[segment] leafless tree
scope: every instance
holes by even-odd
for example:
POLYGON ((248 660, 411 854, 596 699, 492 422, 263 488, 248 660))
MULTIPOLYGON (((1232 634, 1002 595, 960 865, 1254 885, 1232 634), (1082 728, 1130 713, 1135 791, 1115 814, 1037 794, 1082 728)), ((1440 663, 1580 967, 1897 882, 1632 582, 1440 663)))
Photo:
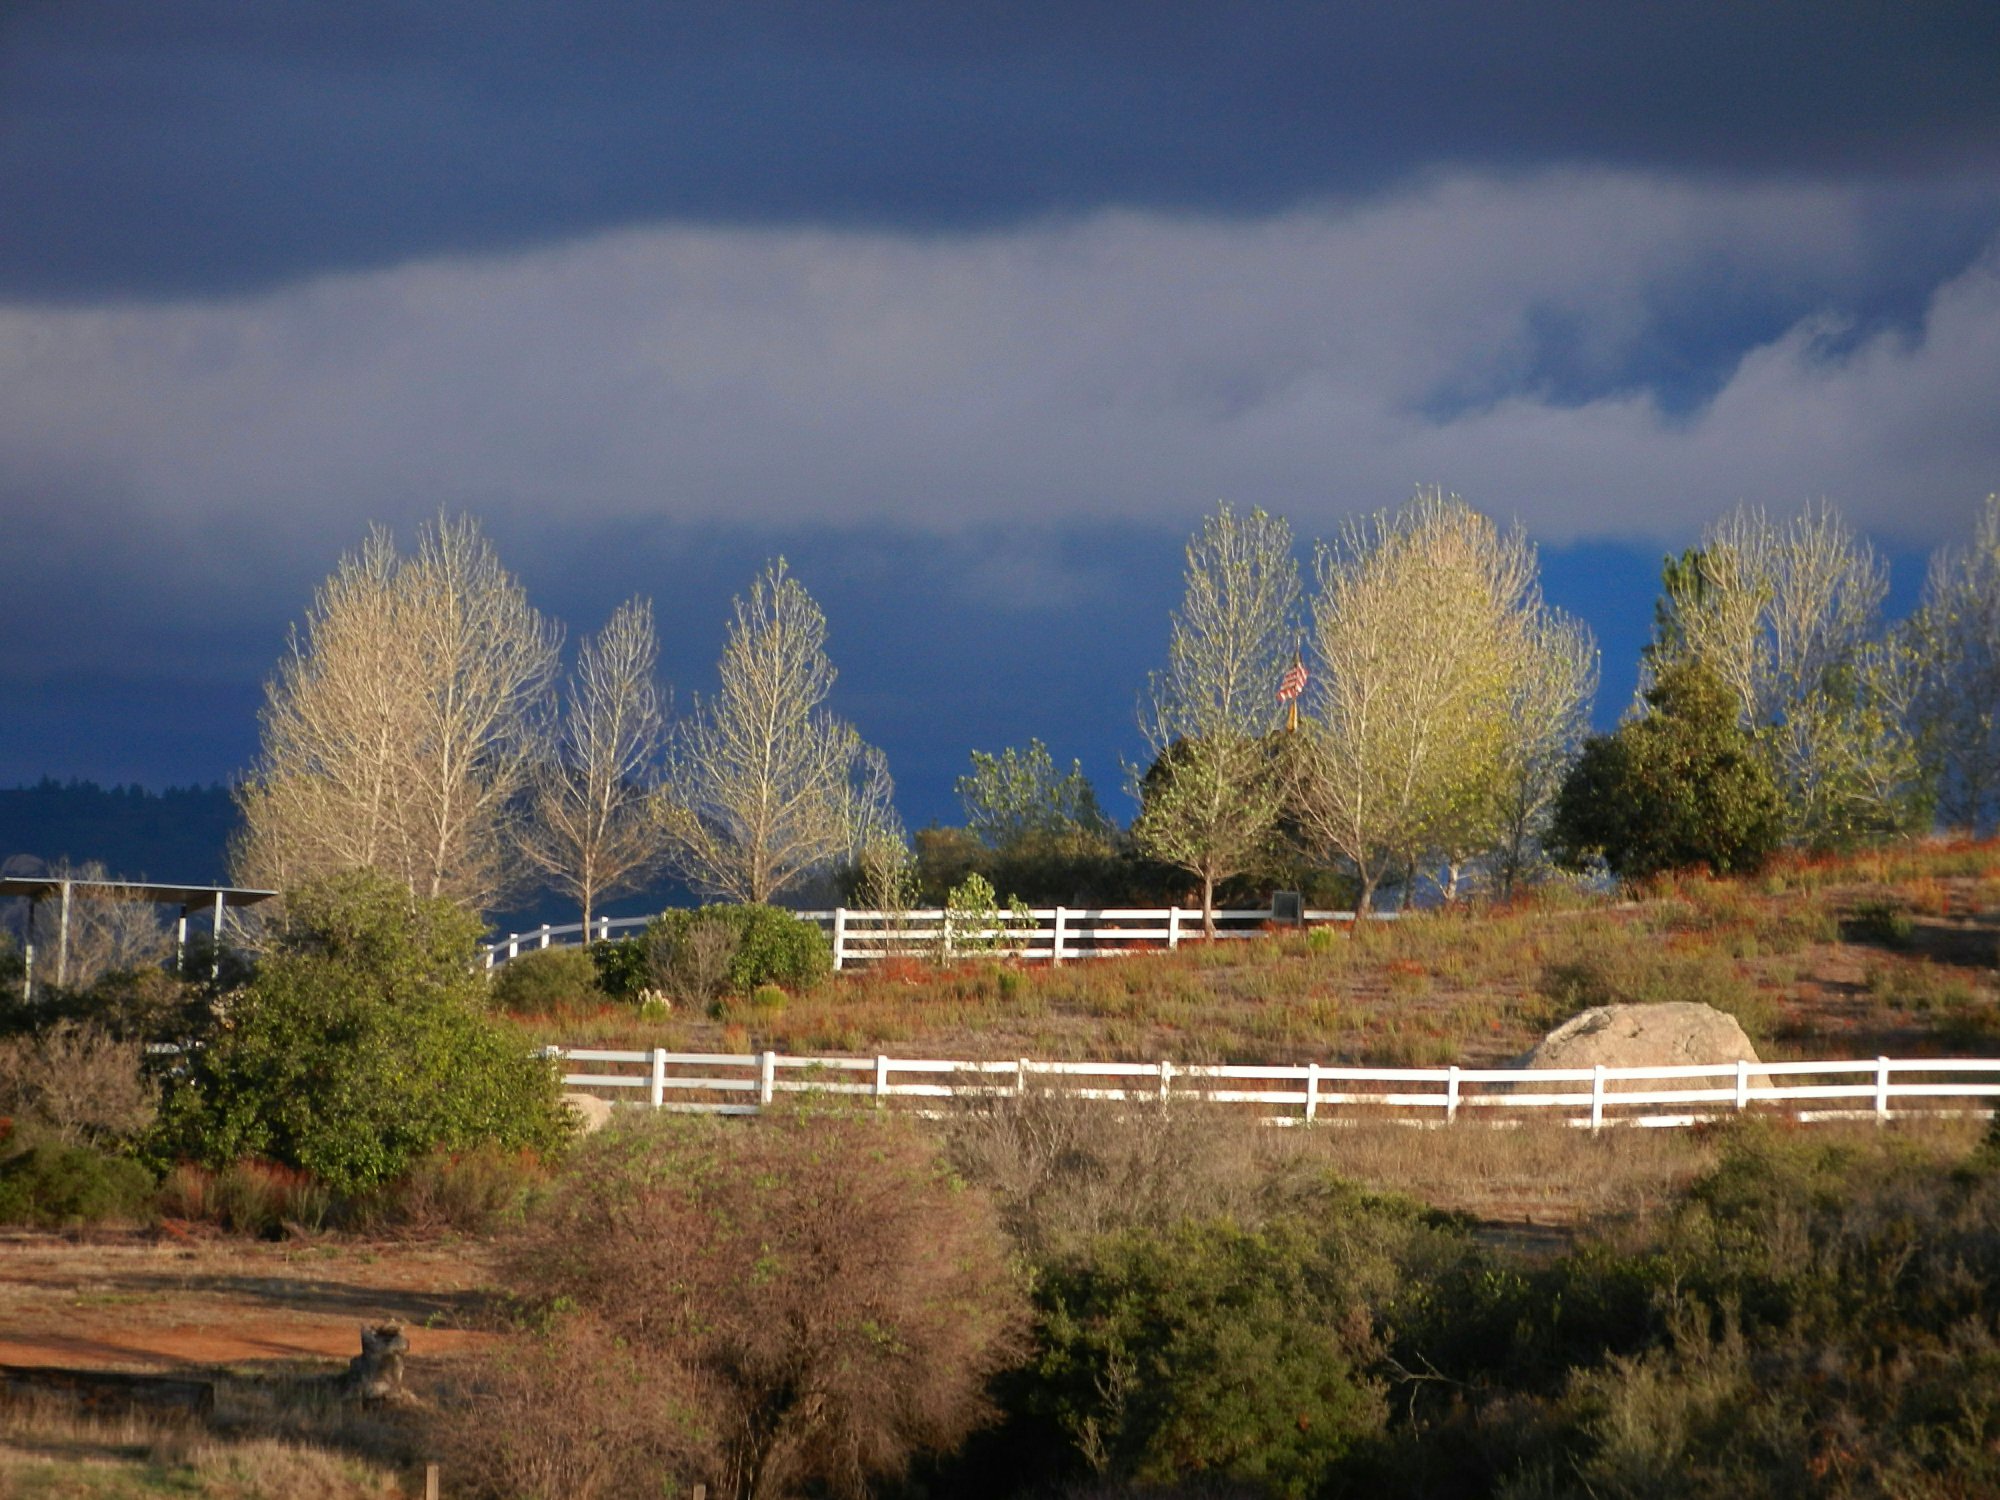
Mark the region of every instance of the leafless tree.
POLYGON ((824 615, 780 558, 755 580, 748 595, 738 597, 720 665, 720 690, 677 726, 670 744, 668 782, 656 810, 669 862, 692 886, 716 896, 763 903, 842 861, 854 861, 873 838, 899 832, 890 803, 892 788, 883 756, 863 743, 855 729, 822 708, 836 676, 826 652, 824 615))
POLYGON ((366 865, 392 872, 418 896, 448 898, 475 910, 493 902, 509 881, 515 805, 525 792, 546 731, 548 689, 556 664, 559 632, 537 613, 470 518, 445 519, 423 528, 413 555, 400 556, 388 532, 377 528, 323 586, 267 690, 261 754, 238 794, 246 823, 234 860, 238 880, 284 888, 320 873, 366 865))
POLYGON ((1920 609, 1911 623, 1910 638, 1918 668, 1913 712, 1926 771, 1935 793, 1938 818, 1945 826, 1985 833, 2000 823, 2000 495, 1989 495, 1984 503, 1969 546, 1941 548, 1931 560, 1920 609))
POLYGON ((1879 611, 1887 589, 1887 570, 1867 542, 1858 538, 1831 507, 1822 502, 1782 525, 1756 509, 1740 509, 1707 529, 1689 570, 1678 572, 1679 595, 1670 597, 1669 647, 1695 654, 1729 684, 1785 798, 1790 837, 1819 846, 1902 826, 1910 816, 1917 777, 1915 746, 1897 706, 1907 695, 1903 643, 1883 636, 1879 611))
POLYGON ((1466 859, 1497 847, 1514 730, 1512 720, 1540 608, 1532 551, 1518 530, 1506 534, 1454 496, 1423 489, 1403 510, 1349 523, 1337 546, 1321 549, 1314 611, 1315 678, 1308 738, 1294 781, 1293 809, 1309 841, 1350 861, 1360 880, 1363 906, 1392 869, 1410 875, 1428 862, 1450 871, 1449 894, 1466 859))
POLYGON ((59 982, 66 988, 84 988, 109 974, 157 967, 168 955, 171 941, 155 904, 111 883, 105 866, 99 861, 47 863, 30 855, 10 857, 0 874, 90 882, 98 888, 73 888, 65 945, 60 901, 18 902, 18 927, 21 940, 35 949, 36 985, 59 982))
POLYGON ((1524 651, 1513 679, 1498 803, 1498 839, 1493 863, 1501 890, 1511 891, 1537 858, 1561 785, 1587 734, 1599 675, 1599 655, 1591 632, 1586 624, 1536 601, 1524 622, 1524 651))
POLYGON ((1132 835, 1142 852, 1192 874, 1201 882, 1204 931, 1212 935, 1215 884, 1252 867, 1269 846, 1285 797, 1269 736, 1283 711, 1276 694, 1299 641, 1300 586, 1289 524, 1258 509, 1241 518, 1223 504, 1188 545, 1183 602, 1171 623, 1166 670, 1153 676, 1140 709, 1140 727, 1152 756, 1150 767, 1133 771, 1133 789, 1142 802, 1132 835))
POLYGON ((662 857, 649 806, 665 736, 663 700, 656 678, 657 646, 650 603, 636 598, 620 605, 599 635, 582 646, 566 687, 562 715, 550 755, 535 771, 534 813, 522 845, 526 857, 579 905, 586 930, 598 900, 632 886, 662 857))

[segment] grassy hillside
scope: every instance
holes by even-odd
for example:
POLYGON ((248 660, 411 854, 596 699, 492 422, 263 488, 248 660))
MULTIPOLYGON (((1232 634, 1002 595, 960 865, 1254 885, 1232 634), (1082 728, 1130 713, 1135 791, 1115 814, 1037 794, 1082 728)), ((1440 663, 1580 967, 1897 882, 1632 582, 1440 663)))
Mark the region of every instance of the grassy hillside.
POLYGON ((581 1004, 523 1022, 549 1041, 717 1050, 839 1051, 966 1056, 1298 1063, 1313 1060, 1386 1065, 1493 1064, 1517 1055, 1553 1026, 1588 1006, 1621 1001, 1698 1000, 1735 1015, 1769 1058, 1988 1053, 2000 1042, 2000 843, 1914 844, 1845 858, 1788 859, 1748 882, 1687 876, 1659 882, 1624 900, 1548 888, 1514 904, 1410 915, 1398 923, 1188 946, 1177 952, 1069 964, 1059 970, 988 961, 943 968, 911 960, 842 976, 806 995, 725 998, 708 1011, 643 1022, 626 1006, 581 1004))

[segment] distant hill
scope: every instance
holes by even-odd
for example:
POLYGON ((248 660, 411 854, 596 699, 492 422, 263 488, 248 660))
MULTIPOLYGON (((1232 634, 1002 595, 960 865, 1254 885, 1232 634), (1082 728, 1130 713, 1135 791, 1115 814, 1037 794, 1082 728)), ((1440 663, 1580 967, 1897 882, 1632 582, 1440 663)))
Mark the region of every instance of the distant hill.
POLYGON ((31 856, 46 863, 99 861, 112 877, 192 884, 220 883, 227 879, 227 848, 240 819, 228 789, 220 785, 171 787, 155 793, 136 786, 103 787, 93 782, 45 778, 33 786, 0 789, 0 863, 13 856, 31 856))

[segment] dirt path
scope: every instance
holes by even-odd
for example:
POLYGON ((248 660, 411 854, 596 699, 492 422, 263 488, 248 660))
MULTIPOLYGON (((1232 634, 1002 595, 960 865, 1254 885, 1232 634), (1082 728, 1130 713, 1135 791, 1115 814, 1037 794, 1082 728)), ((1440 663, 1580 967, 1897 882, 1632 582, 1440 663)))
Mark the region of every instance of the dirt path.
POLYGON ((0 1233, 0 1363, 159 1370, 188 1365, 266 1366, 346 1360, 358 1351, 358 1324, 396 1321, 406 1325, 413 1359, 452 1358, 494 1339, 487 1248, 478 1244, 375 1244, 351 1241, 277 1244, 136 1234, 72 1239, 56 1234, 0 1233))

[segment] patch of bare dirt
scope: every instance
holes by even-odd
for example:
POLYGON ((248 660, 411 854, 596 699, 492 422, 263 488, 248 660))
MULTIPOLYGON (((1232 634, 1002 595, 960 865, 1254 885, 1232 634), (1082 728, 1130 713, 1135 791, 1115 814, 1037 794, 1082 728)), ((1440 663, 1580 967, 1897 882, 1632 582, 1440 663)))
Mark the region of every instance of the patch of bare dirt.
POLYGON ((257 1365, 347 1360, 359 1350, 358 1325, 395 1321, 406 1325, 413 1360, 451 1359, 481 1347, 496 1336, 487 1247, 473 1242, 442 1244, 337 1242, 271 1243, 134 1234, 77 1238, 13 1230, 0 1236, 0 1363, 156 1370, 192 1365, 257 1365))

